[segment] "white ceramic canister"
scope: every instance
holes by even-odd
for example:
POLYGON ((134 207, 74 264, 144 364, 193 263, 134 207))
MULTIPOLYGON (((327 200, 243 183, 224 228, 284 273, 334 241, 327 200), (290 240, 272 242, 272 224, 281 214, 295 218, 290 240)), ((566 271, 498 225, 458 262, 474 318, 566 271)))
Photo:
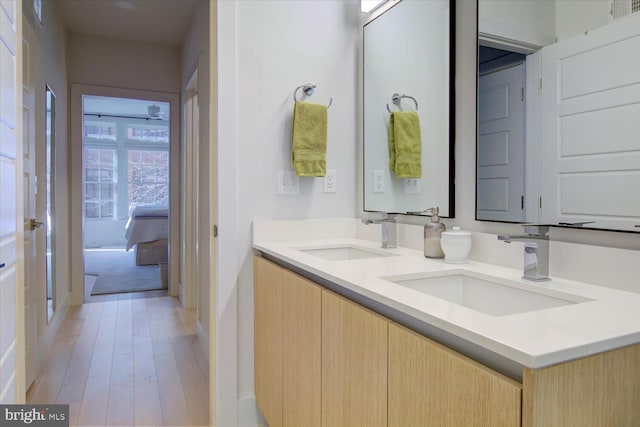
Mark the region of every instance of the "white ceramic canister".
POLYGON ((459 227, 454 227, 449 231, 443 231, 441 237, 441 246, 445 256, 445 262, 450 263, 459 264, 467 262, 467 256, 471 248, 471 233, 466 231, 461 231, 459 227))

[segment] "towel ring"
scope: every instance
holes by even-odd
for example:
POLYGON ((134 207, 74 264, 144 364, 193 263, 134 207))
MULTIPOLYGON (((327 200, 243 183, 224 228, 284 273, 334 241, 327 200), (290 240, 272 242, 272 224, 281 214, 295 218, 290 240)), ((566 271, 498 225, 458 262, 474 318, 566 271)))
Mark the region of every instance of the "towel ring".
MULTIPOLYGON (((410 99, 414 102, 415 106, 415 111, 419 110, 418 109, 418 104, 417 100, 413 97, 408 95, 401 95, 397 93, 394 93, 391 98, 393 103, 397 106, 399 106, 400 105, 401 99, 406 98, 410 99)), ((392 112, 390 108, 389 109, 389 104, 387 104, 387 109, 391 114, 392 112)))
MULTIPOLYGON (((297 95, 298 90, 302 89, 304 93, 306 96, 310 96, 314 93, 316 86, 315 84, 308 83, 295 88, 293 96, 294 102, 298 102, 297 95)), ((332 104, 333 98, 330 98, 329 105, 328 103, 327 108, 329 108, 332 104)))

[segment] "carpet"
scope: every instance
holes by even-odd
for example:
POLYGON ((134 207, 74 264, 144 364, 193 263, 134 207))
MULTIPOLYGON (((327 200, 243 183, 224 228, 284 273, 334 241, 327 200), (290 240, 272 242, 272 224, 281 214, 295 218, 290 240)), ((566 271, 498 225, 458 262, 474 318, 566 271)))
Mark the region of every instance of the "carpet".
POLYGON ((85 251, 85 274, 97 276, 91 295, 98 295, 118 293, 146 291, 150 290, 163 289, 160 277, 160 269, 158 265, 135 266, 135 251, 126 252, 122 249, 91 249, 85 251))

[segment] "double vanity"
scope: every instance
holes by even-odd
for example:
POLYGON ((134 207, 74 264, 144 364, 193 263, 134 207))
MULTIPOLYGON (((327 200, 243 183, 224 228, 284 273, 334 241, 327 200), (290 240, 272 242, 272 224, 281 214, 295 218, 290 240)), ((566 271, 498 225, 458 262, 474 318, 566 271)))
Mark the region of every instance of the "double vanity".
POLYGON ((640 323, 638 317, 640 295, 557 278, 539 283, 523 280, 521 271, 472 261, 458 265, 425 258, 421 251, 401 247, 382 250, 379 242, 364 239, 358 220, 258 221, 254 222, 255 322, 255 377, 257 402, 269 425, 376 426, 472 425, 487 426, 640 426, 640 323))

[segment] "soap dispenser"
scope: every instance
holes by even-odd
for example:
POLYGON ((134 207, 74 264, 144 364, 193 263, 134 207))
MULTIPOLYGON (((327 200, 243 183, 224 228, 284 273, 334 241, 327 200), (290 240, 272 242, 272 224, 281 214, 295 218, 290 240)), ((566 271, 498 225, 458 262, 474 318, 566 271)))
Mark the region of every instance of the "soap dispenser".
POLYGON ((433 207, 423 211, 431 215, 431 221, 424 226, 424 256, 430 258, 443 258, 444 254, 441 247, 441 233, 446 230, 446 226, 440 222, 439 211, 439 207, 433 207))

